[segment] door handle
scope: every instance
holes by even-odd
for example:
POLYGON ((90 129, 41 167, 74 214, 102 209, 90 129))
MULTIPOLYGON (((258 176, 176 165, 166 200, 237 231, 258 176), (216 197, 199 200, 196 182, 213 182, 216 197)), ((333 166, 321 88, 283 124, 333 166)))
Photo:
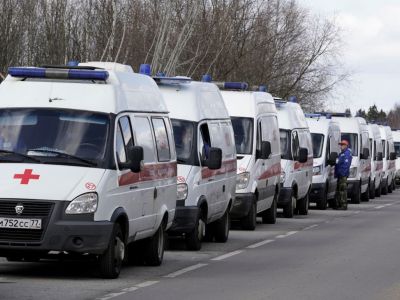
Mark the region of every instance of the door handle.
POLYGON ((137 186, 130 186, 129 189, 132 190, 136 189, 139 187, 137 186))
POLYGON ((212 178, 208 179, 208 182, 215 181, 213 180, 215 179, 212 178))

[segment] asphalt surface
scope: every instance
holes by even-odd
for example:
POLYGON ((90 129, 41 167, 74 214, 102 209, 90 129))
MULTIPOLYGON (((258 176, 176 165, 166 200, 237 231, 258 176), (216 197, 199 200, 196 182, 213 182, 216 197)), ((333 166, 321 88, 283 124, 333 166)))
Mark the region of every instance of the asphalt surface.
POLYGON ((162 266, 158 267, 133 266, 124 268, 119 278, 114 280, 104 280, 97 277, 94 267, 90 262, 70 261, 48 261, 36 263, 18 262, 10 262, 0 259, 0 299, 96 299, 100 300, 149 299, 247 299, 325 299, 396 299, 400 299, 400 191, 396 189, 394 193, 357 205, 350 204, 348 211, 319 210, 311 209, 308 216, 297 216, 292 219, 278 218, 276 225, 258 225, 255 231, 231 230, 228 242, 224 244, 212 243, 205 243, 201 251, 195 252, 185 251, 183 244, 178 240, 171 241, 162 266))

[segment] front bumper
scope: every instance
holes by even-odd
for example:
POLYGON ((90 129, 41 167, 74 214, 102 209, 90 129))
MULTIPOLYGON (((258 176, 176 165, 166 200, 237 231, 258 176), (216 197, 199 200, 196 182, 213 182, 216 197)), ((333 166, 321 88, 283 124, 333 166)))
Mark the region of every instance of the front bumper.
POLYGON ((350 199, 354 194, 359 192, 360 190, 360 181, 356 179, 347 179, 347 194, 350 199))
POLYGON ((176 207, 175 216, 172 225, 168 232, 172 234, 177 233, 175 234, 187 233, 191 232, 195 228, 197 219, 199 212, 199 207, 195 206, 178 206, 176 207))
POLYGON ((10 207, 23 201, 23 205, 28 207, 34 203, 43 203, 52 208, 46 214, 34 213, 30 214, 28 209, 18 216, 5 211, 3 202, 0 211, 0 216, 14 218, 38 218, 42 219, 42 230, 24 229, 0 228, 0 256, 20 255, 27 254, 31 255, 41 253, 46 254, 50 251, 64 251, 76 253, 102 254, 107 248, 109 244, 113 227, 113 223, 109 221, 93 221, 93 214, 77 215, 65 215, 64 210, 70 202, 64 201, 37 201, 25 200, 21 201, 7 200, 6 203, 10 203, 10 207))
POLYGON ((239 194, 236 194, 235 202, 234 203, 232 208, 230 212, 230 215, 232 219, 238 219, 246 217, 248 214, 254 201, 254 194, 252 193, 243 193, 239 194))
POLYGON ((292 188, 283 187, 281 186, 278 200, 277 205, 280 208, 284 207, 292 201, 291 199, 292 195, 292 188))
POLYGON ((313 183, 311 189, 310 198, 309 196, 309 201, 313 203, 318 203, 325 195, 326 191, 326 187, 325 183, 313 183))

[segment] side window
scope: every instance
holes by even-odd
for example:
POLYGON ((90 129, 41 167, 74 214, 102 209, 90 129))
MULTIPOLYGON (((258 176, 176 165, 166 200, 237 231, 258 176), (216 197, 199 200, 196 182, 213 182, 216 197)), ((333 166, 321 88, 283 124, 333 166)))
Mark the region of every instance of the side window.
POLYGON ((299 156, 299 147, 300 149, 299 140, 298 132, 297 131, 293 131, 292 134, 292 155, 294 160, 298 160, 299 156))
POLYGON ((327 139, 326 151, 325 156, 325 165, 328 165, 328 161, 330 156, 331 151, 330 148, 331 150, 330 144, 331 144, 330 140, 331 142, 331 138, 330 135, 327 139))
POLYGON ((257 123, 257 132, 256 149, 257 151, 261 151, 262 132, 261 125, 261 121, 260 119, 257 123))
POLYGON ((161 118, 152 118, 152 122, 154 130, 155 137, 158 156, 158 160, 161 161, 169 161, 171 158, 170 147, 167 133, 164 120, 161 118))
POLYGON ((147 163, 156 161, 155 150, 153 139, 153 135, 150 123, 147 117, 139 117, 135 116, 133 123, 137 145, 143 147, 144 157, 144 162, 147 163))
POLYGON ((134 144, 133 143, 133 137, 132 133, 130 120, 128 116, 124 116, 119 119, 117 128, 116 141, 116 146, 117 158, 121 163, 127 162, 127 154, 134 144))
POLYGON ((233 131, 231 124, 226 122, 222 122, 224 123, 221 123, 221 127, 223 136, 223 142, 224 146, 223 149, 225 157, 230 159, 235 157, 235 143, 233 131))
POLYGON ((269 141, 271 144, 271 150, 273 154, 279 153, 280 151, 280 144, 278 141, 279 135, 279 131, 277 119, 275 116, 269 116, 267 117, 263 117, 261 122, 262 130, 262 141, 269 141))
POLYGON ((200 160, 202 161, 207 159, 209 155, 209 152, 211 145, 210 135, 207 123, 204 123, 200 125, 199 130, 200 131, 199 138, 199 146, 200 160))

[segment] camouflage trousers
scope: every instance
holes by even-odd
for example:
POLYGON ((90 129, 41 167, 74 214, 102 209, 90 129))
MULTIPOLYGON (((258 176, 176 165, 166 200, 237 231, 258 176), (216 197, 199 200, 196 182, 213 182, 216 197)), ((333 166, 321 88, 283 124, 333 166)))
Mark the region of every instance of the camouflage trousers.
POLYGON ((339 177, 337 183, 336 200, 336 204, 338 208, 347 208, 347 177, 339 177))

